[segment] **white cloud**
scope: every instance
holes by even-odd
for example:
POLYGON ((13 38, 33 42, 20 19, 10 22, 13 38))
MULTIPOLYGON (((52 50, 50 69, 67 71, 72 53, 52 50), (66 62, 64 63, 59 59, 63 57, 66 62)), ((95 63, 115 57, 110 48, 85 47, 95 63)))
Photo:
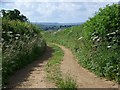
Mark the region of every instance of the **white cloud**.
MULTIPOLYGON (((55 0, 57 1, 61 1, 59 2, 37 2, 39 1, 43 1, 41 0, 25 0, 25 2, 24 2, 21 0, 15 0, 17 1, 12 0, 10 0, 15 2, 7 3, 3 3, 3 4, 2 8, 7 9, 15 9, 15 8, 21 11, 21 13, 28 17, 30 20, 31 21, 38 22, 42 22, 46 21, 51 22, 81 22, 87 20, 88 18, 89 17, 94 15, 95 11, 98 11, 99 7, 104 7, 107 3, 111 4, 111 2, 97 3, 99 2, 86 2, 89 0, 84 0, 85 1, 83 2, 75 2, 76 1, 81 1, 79 0, 74 0, 74 2, 70 2, 72 3, 65 2, 67 3, 63 2, 66 0, 55 0)), ((51 1, 49 0, 43 0, 46 1, 51 1)), ((93 1, 98 1, 96 0, 90 0, 93 1)), ((104 0, 98 0, 101 1, 106 1, 104 0)), ((73 1, 73 0, 69 0, 69 1, 73 1)), ((6 1, 8 0, 3 0, 6 1)), ((80 0, 82 1, 84 1, 82 0, 80 0)), ((114 0, 110 0, 112 1, 114 0)))
POLYGON ((24 0, 0 0, 3 2, 118 2, 120 0, 28 0, 22 1, 24 0))

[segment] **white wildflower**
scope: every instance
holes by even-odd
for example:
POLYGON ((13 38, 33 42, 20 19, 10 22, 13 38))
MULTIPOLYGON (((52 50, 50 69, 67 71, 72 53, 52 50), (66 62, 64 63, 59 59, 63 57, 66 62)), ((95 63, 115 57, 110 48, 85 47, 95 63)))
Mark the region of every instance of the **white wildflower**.
POLYGON ((6 33, 4 30, 2 33, 6 33))
POLYGON ((99 37, 97 36, 93 38, 93 41, 97 39, 99 37))
POLYGON ((30 37, 29 36, 25 37, 29 39, 30 37))
POLYGON ((111 46, 107 46, 107 48, 111 48, 111 46))
POLYGON ((115 32, 110 33, 106 34, 109 36, 109 35, 113 35, 117 33, 115 32))
MULTIPOLYGON (((34 36, 37 36, 37 34, 34 34, 34 36)), ((44 33, 43 32, 43 34, 44 34, 44 33)))
POLYGON ((114 34, 116 34, 116 32, 111 32, 113 33, 109 33, 113 35, 114 34))
POLYGON ((6 45, 5 47, 8 48, 10 46, 6 45))
POLYGON ((118 30, 115 31, 118 32, 118 30))
POLYGON ((117 42, 118 41, 114 39, 113 42, 117 42))
POLYGON ((80 38, 77 39, 80 40, 84 37, 80 37, 80 38))
POLYGON ((4 41, 4 38, 1 38, 1 41, 4 41))
POLYGON ((92 36, 96 33, 95 32, 91 34, 93 35, 92 36))
POLYGON ((11 31, 7 32, 10 34, 13 32, 11 31))
POLYGON ((15 37, 15 39, 18 39, 18 37, 15 37))
POLYGON ((20 36, 20 34, 16 34, 16 36, 20 36))
POLYGON ((106 35, 109 36, 111 34, 109 33, 106 35))
POLYGON ((98 38, 97 41, 98 42, 102 39, 100 38, 98 38))

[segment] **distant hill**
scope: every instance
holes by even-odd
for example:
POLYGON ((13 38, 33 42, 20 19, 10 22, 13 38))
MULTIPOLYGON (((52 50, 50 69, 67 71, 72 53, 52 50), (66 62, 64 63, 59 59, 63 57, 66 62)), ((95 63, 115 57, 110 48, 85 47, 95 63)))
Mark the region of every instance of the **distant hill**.
POLYGON ((44 22, 37 22, 34 24, 43 25, 58 25, 60 23, 56 23, 44 22))
POLYGON ((55 30, 62 29, 74 26, 77 26, 83 24, 83 22, 79 23, 59 23, 53 22, 55 23, 51 22, 53 23, 49 22, 35 22, 37 23, 32 23, 40 27, 40 29, 45 30, 55 30))

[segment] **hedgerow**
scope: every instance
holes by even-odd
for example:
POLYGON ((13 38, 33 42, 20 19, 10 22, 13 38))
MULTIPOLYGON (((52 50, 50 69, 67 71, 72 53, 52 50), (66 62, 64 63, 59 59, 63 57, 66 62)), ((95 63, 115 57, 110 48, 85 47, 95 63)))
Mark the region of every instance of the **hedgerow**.
POLYGON ((37 27, 32 24, 31 24, 28 22, 22 22, 18 20, 13 20, 3 19, 2 22, 2 81, 3 85, 7 83, 8 77, 16 71, 27 65, 29 63, 30 63, 36 59, 44 53, 46 45, 45 42, 42 37, 40 33, 40 31, 37 27))
POLYGON ((105 77, 111 80, 116 80, 119 84, 120 82, 120 69, 119 71, 120 63, 120 55, 119 57, 120 51, 120 25, 119 27, 120 19, 120 5, 118 4, 114 4, 112 5, 108 5, 104 8, 100 8, 98 13, 93 17, 91 18, 82 25, 73 27, 59 31, 53 31, 45 32, 45 36, 46 40, 64 45, 67 47, 69 47, 71 49, 78 59, 78 61, 82 66, 87 68, 98 75, 101 76, 105 77))

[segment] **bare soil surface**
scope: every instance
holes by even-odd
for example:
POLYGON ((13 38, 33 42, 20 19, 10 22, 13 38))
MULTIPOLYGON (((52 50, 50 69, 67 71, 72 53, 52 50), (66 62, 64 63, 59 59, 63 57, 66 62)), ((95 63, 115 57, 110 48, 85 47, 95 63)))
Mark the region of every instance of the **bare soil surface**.
POLYGON ((51 57, 52 57, 52 52, 53 52, 52 48, 48 47, 47 46, 47 50, 46 53, 41 57, 43 58, 40 58, 32 63, 26 66, 25 68, 18 71, 9 79, 9 86, 7 87, 18 88, 55 88, 55 85, 54 84, 49 82, 46 78, 45 69, 45 65, 47 64, 47 60, 51 57))
POLYGON ((80 63, 79 65, 76 59, 75 59, 71 51, 63 46, 59 45, 58 45, 64 52, 64 56, 61 66, 61 71, 63 72, 63 76, 64 75, 68 74, 70 76, 74 79, 75 79, 78 86, 78 88, 118 88, 118 84, 114 83, 116 82, 109 81, 103 78, 98 77, 94 74, 88 70, 87 70, 84 68, 80 66, 80 63))
MULTIPOLYGON (((55 52, 51 49, 53 48, 48 47, 46 53, 42 56, 44 57, 40 58, 34 62, 27 66, 25 68, 18 71, 9 79, 9 87, 18 88, 55 88, 55 85, 47 80, 46 78, 45 69, 45 65, 47 64, 47 60, 51 57, 52 57, 52 52, 55 52)), ((77 61, 74 57, 71 51, 63 46, 55 44, 58 46, 64 51, 64 57, 62 62, 61 63, 61 70, 63 75, 69 74, 67 75, 69 75, 76 80, 77 84, 79 88, 118 88, 118 85, 114 82, 106 80, 107 79, 97 77, 96 75, 85 69, 79 65, 77 61)))

